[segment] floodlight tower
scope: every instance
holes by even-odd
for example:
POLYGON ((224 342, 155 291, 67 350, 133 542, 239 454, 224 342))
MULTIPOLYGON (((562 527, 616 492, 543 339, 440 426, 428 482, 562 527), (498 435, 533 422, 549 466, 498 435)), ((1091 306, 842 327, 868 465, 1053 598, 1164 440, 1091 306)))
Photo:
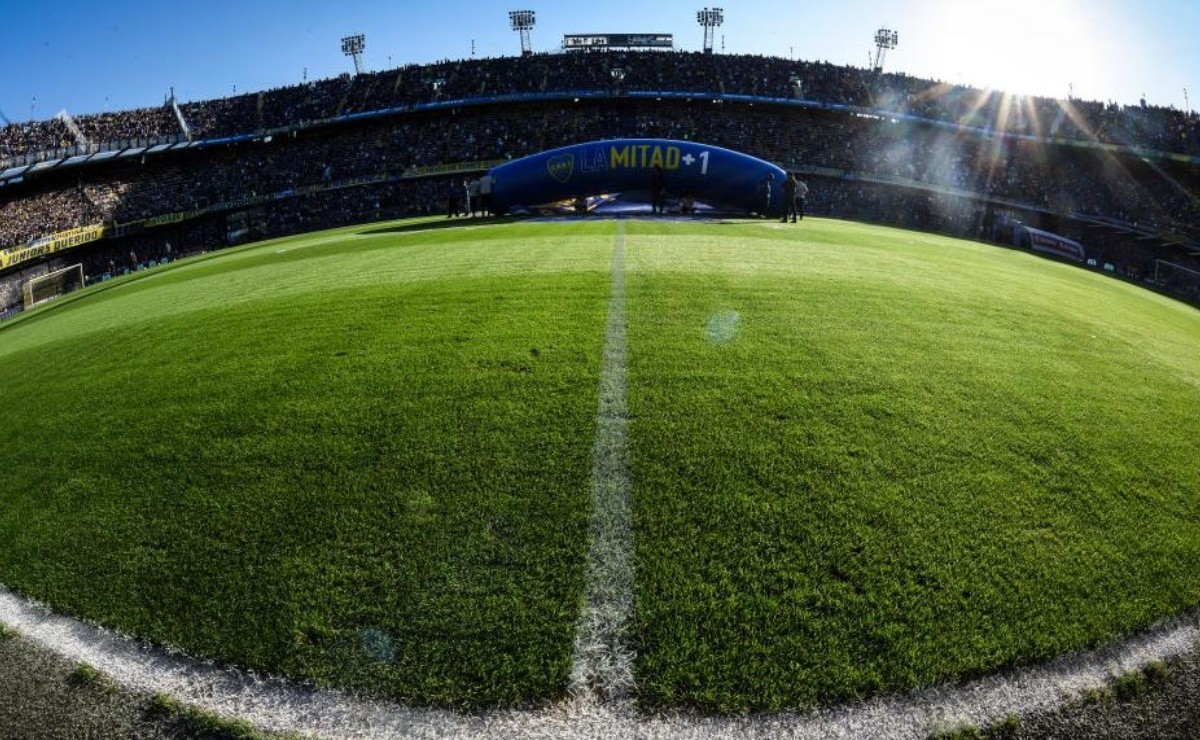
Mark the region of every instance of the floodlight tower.
POLYGON ((697 21, 704 29, 704 44, 703 48, 705 54, 713 54, 713 49, 714 29, 723 24, 723 8, 708 8, 706 7, 697 13, 697 21))
POLYGON ((361 74, 362 70, 361 56, 365 48, 365 35, 361 34, 351 35, 353 36, 344 37, 341 41, 342 53, 353 58, 356 75, 361 74))
POLYGON ((886 55, 886 51, 897 48, 898 44, 898 33, 885 28, 880 28, 876 33, 875 38, 875 42, 877 50, 873 65, 874 72, 878 73, 882 72, 884 59, 886 55))
POLYGON ((509 17, 511 28, 519 33, 521 42, 522 52, 522 56, 528 56, 532 55, 530 32, 536 24, 535 11, 529 10, 509 11, 509 17))

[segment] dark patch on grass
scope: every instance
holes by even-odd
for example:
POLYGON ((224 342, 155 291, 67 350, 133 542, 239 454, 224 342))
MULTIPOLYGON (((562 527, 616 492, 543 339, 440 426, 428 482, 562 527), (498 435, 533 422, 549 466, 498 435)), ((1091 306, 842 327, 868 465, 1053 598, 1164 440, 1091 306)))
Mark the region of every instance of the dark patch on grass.
POLYGON ((365 229, 357 233, 364 235, 393 234, 401 234, 414 232, 439 231, 458 229, 468 226, 499 225, 516 223, 525 220, 530 217, 520 216, 504 216, 502 217, 470 218, 446 218, 394 224, 381 227, 365 229))
POLYGON ((79 671, 79 664, 69 662, 39 645, 34 640, 19 639, 0 642, 0 738, 139 738, 145 740, 162 737, 191 738, 192 734, 170 732, 165 726, 145 715, 149 697, 120 688, 116 683, 91 673, 79 671))
POLYGON ((1143 670, 1145 676, 1149 685, 1155 687, 1160 687, 1166 684, 1170 680, 1171 672, 1169 665, 1164 661, 1160 660, 1149 663, 1143 670))
POLYGON ((226 718, 199 708, 189 706, 177 717, 190 734, 214 740, 264 740, 267 736, 259 731, 251 724, 243 720, 226 718))
POLYGON ((93 666, 84 662, 80 662, 72 672, 70 676, 71 683, 78 686, 88 686, 101 685, 107 683, 107 680, 103 673, 93 666))
POLYGON ((149 703, 146 712, 149 718, 165 722, 171 735, 183 737, 200 737, 209 740, 263 740, 270 736, 260 732, 251 724, 243 720, 224 717, 195 706, 187 705, 168 695, 160 693, 154 696, 149 703))
POLYGON ((1082 702, 1085 706, 1100 704, 1110 701, 1114 698, 1114 693, 1110 687, 1094 687, 1087 690, 1084 695, 1082 702))
POLYGON ((998 722, 989 727, 980 728, 971 724, 941 733, 930 734, 930 740, 1015 740, 1019 738, 1021 731, 1021 718, 1015 715, 1009 715, 998 722))
POLYGON ((1141 695, 1148 687, 1148 683, 1145 676, 1140 672, 1131 672, 1118 677, 1113 684, 1112 689, 1116 698, 1121 701, 1129 701, 1134 699, 1141 695))
POLYGON ((1015 714, 1010 714, 1002 721, 989 729, 988 735, 991 740, 1016 740, 1020 733, 1021 725, 1019 716, 1015 714))
POLYGON ((931 736, 930 740, 987 740, 987 736, 983 730, 976 726, 972 725, 967 725, 951 730, 937 733, 931 736))
POLYGON ((1160 688, 1166 684, 1170 677, 1170 668, 1164 661, 1156 661, 1147 665, 1140 671, 1133 671, 1120 676, 1113 682, 1111 689, 1113 695, 1117 700, 1125 702, 1133 701, 1149 691, 1160 688))
POLYGON ((1081 703, 1085 706, 1111 703, 1115 701, 1126 703, 1135 702, 1149 692, 1165 686, 1170 679, 1170 669, 1165 661, 1154 661, 1140 671, 1132 671, 1119 676, 1107 686, 1089 689, 1085 694, 1081 703))
POLYGON ((147 708, 147 714, 151 717, 157 719, 171 717, 184 711, 184 705, 173 697, 164 693, 157 693, 151 699, 147 708))
POLYGON ((1014 714, 1010 714, 1005 719, 990 726, 983 728, 973 725, 966 725, 947 731, 936 733, 930 736, 930 740, 1016 740, 1020 735, 1021 727, 1020 718, 1014 714))

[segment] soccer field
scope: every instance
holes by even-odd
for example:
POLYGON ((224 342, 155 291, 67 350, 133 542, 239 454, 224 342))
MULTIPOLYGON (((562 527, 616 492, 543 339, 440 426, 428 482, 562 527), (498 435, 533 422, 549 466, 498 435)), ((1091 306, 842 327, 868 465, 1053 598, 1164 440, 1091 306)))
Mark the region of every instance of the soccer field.
POLYGON ((461 707, 540 706, 565 696, 587 582, 594 446, 614 264, 623 268, 634 604, 628 639, 640 703, 721 712, 809 707, 966 677, 1099 644, 1200 603, 1200 311, 1114 280, 1021 253, 927 235, 816 219, 802 224, 575 220, 447 228, 439 221, 377 225, 310 234, 217 253, 69 296, 0 327, 0 417, 10 434, 0 454, 0 583, 62 611, 221 662, 419 704, 461 707))

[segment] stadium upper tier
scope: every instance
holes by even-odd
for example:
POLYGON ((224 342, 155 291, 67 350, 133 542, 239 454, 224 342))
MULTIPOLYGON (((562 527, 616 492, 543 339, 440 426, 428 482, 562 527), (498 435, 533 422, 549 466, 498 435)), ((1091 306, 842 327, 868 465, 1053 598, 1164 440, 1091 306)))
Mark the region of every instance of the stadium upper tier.
POLYGON ((615 95, 635 91, 668 91, 797 99, 876 110, 1027 137, 1095 142, 1200 157, 1200 116, 1166 108, 1014 96, 895 74, 877 75, 866 69, 759 56, 629 51, 462 60, 321 80, 301 85, 207 101, 10 125, 0 130, 0 166, 44 152, 81 146, 88 149, 130 139, 215 138, 286 128, 298 124, 437 101, 560 91, 600 91, 615 95))

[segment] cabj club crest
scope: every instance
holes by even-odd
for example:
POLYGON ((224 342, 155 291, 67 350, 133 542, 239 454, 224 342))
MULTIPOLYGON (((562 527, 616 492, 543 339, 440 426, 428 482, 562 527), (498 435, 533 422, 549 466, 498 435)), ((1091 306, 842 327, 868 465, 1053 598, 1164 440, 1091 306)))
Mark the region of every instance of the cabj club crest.
POLYGON ((556 180, 561 183, 565 183, 569 181, 572 176, 574 168, 574 156, 571 154, 561 154, 549 159, 546 165, 550 175, 556 180))

